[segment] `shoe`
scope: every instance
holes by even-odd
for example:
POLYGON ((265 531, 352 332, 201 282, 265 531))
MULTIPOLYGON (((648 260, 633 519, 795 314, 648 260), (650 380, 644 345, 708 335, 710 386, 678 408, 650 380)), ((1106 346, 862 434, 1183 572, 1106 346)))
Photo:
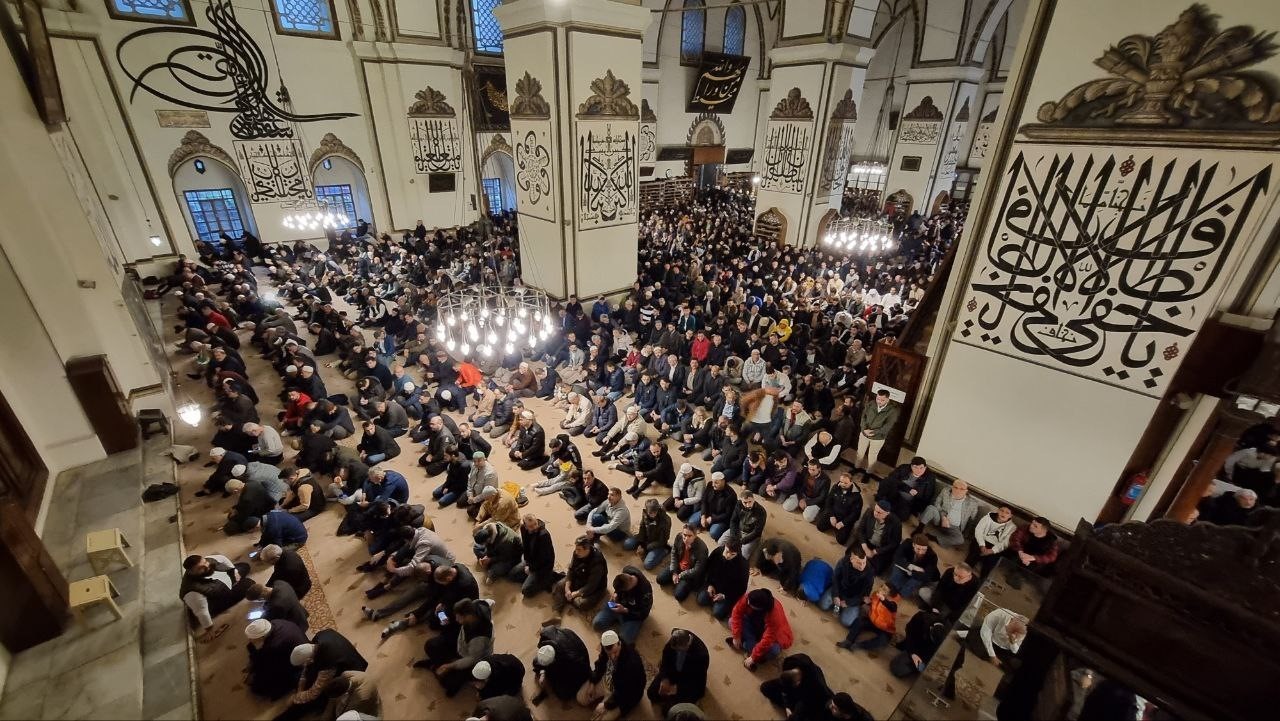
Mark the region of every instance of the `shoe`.
POLYGON ((529 700, 532 706, 536 706, 540 705, 547 697, 546 691, 541 691, 529 700))
POLYGON ((843 640, 835 643, 835 645, 839 648, 852 651, 853 649, 853 644, 847 641, 843 640))
POLYGON ((373 571, 377 569, 377 566, 369 562, 365 562, 360 564, 356 568, 356 570, 362 573, 368 573, 373 571))
POLYGON ((222 493, 222 498, 225 499, 229 498, 232 494, 224 490, 222 493))
POLYGON ((638 488, 632 488, 625 491, 628 495, 630 495, 634 498, 638 498, 640 494, 638 488))
POLYGON ((414 668, 431 668, 433 664, 429 659, 421 659, 412 662, 411 666, 414 668))
POLYGON ((361 606, 361 611, 366 620, 372 621, 375 620, 374 610, 366 606, 361 606))
POLYGON ((380 584, 368 589, 365 593, 366 597, 371 600, 379 597, 385 594, 387 588, 380 584))
POLYGON ((734 639, 731 635, 724 640, 726 646, 733 649, 733 643, 734 639))
POLYGON ((204 376, 201 375, 203 374, 195 373, 188 373, 185 375, 189 378, 194 379, 198 379, 204 376))

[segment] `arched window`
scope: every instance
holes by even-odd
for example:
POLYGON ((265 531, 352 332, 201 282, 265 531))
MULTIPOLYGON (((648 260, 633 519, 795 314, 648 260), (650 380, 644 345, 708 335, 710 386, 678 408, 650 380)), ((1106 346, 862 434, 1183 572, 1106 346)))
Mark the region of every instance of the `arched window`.
POLYGON ((503 50, 503 36, 500 25, 493 13, 494 8, 499 5, 500 0, 472 0, 473 33, 476 53, 502 54, 503 50))
POLYGON ((699 60, 703 51, 705 31, 705 5, 703 0, 684 0, 684 10, 682 14, 681 45, 681 64, 696 64, 699 60))
POLYGON ((108 0, 108 9, 111 16, 116 18, 160 22, 169 22, 189 24, 193 22, 189 0, 108 0))
POLYGON ((744 51, 746 34, 746 13, 743 7, 736 4, 726 10, 723 41, 723 52, 727 54, 742 55, 744 51))
POLYGON ((339 37, 334 20, 334 11, 331 0, 273 0, 272 7, 277 32, 281 34, 333 38, 339 37))

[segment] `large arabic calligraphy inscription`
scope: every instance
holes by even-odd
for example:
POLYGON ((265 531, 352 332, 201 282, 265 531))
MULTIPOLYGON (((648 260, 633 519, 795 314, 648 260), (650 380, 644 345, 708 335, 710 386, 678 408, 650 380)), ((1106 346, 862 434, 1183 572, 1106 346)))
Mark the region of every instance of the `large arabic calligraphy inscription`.
POLYGON ((812 121, 770 120, 767 127, 764 151, 764 165, 761 181, 761 189, 797 194, 802 194, 805 186, 805 169, 812 143, 812 121))
POLYGON ((416 174, 445 173, 460 172, 462 163, 462 145, 456 119, 440 117, 432 118, 408 117, 409 133, 414 159, 416 174))
POLYGON ((516 130, 514 154, 518 207, 521 215, 551 221, 555 218, 554 213, 552 187, 552 166, 549 135, 549 123, 539 122, 515 121, 513 126, 516 130))
POLYGON ((313 193, 309 175, 306 171, 305 155, 301 142, 296 139, 255 141, 236 141, 234 145, 237 164, 248 191, 251 203, 258 204, 313 198, 313 193))
POLYGON ((637 162, 638 158, 637 125, 634 121, 578 121, 579 182, 578 217, 579 229, 589 229, 635 222, 638 212, 637 162))
POLYGON ((957 341, 1057 368, 1149 396, 1161 397, 1183 354, 1214 305, 1235 258, 1232 251, 1253 235, 1265 210, 1271 169, 1263 156, 1215 150, 1211 160, 1168 148, 1136 152, 1090 147, 1025 146, 1012 160, 998 190, 999 209, 971 279, 955 332, 957 341))

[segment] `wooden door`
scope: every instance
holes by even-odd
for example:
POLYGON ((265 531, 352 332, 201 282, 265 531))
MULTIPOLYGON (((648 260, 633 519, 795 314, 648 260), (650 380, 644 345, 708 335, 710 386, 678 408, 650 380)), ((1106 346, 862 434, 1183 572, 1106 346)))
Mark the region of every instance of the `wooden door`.
POLYGON ((899 420, 887 437, 878 459, 895 467, 912 410, 917 402, 927 357, 921 354, 895 345, 888 339, 882 339, 876 343, 872 356, 865 387, 868 398, 872 397, 882 385, 889 390, 892 399, 900 405, 899 420))

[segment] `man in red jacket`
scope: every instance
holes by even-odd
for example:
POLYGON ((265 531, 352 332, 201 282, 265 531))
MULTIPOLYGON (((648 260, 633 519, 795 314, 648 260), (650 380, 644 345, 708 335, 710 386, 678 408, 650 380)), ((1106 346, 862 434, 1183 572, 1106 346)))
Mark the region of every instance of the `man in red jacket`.
POLYGON ((735 605, 730 618, 730 628, 733 635, 725 640, 731 647, 746 654, 744 665, 748 670, 754 670, 761 664, 767 662, 792 645, 794 637, 784 609, 767 589, 756 589, 740 598, 735 605))
POLYGON ((296 389, 290 389, 287 393, 287 402, 284 409, 279 416, 283 429, 289 433, 296 433, 300 431, 302 422, 308 411, 308 407, 312 400, 306 393, 296 389))

